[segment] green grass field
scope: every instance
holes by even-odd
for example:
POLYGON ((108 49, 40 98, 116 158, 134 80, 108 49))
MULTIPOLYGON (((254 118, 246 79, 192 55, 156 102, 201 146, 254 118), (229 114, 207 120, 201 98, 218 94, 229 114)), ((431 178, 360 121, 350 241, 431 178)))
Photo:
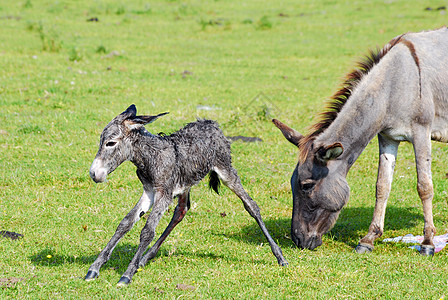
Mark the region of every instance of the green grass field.
MULTIPOLYGON (((46 1, 0 1, 0 229, 21 233, 24 237, 16 241, 0 237, 0 298, 21 299, 108 299, 173 298, 192 299, 273 299, 292 298, 343 299, 414 298, 439 299, 448 296, 448 253, 446 249, 431 258, 423 257, 403 244, 385 244, 379 240, 373 253, 366 255, 354 254, 354 247, 367 231, 373 212, 377 163, 377 141, 373 140, 349 172, 351 197, 335 226, 323 239, 324 244, 313 252, 294 247, 289 234, 292 205, 289 179, 297 161, 297 151, 269 121, 275 117, 303 132, 322 108, 324 101, 336 91, 344 75, 367 50, 382 45, 403 32, 438 28, 448 23, 447 11, 438 7, 446 5, 446 1, 373 0, 369 1, 175 1, 46 1), (192 208, 164 244, 156 258, 134 277, 131 286, 117 290, 116 284, 137 249, 142 220, 121 241, 96 281, 83 281, 88 268, 113 234, 119 222, 140 197, 142 189, 131 163, 126 163, 110 175, 107 184, 94 184, 87 172, 97 150, 100 132, 108 122, 134 102, 143 115, 170 111, 170 114, 147 126, 148 131, 169 133, 198 118, 217 119, 226 135, 258 136, 263 143, 232 143, 233 160, 245 187, 261 208, 265 223, 290 264, 285 268, 279 267, 256 223, 245 211, 240 200, 226 188, 219 197, 210 192, 205 180, 192 189, 192 208), (177 289, 178 283, 193 286, 194 290, 177 289)), ((412 145, 401 145, 382 238, 423 233, 423 218, 421 204, 416 191, 416 179, 412 145)), ((439 235, 448 232, 448 146, 433 143, 434 216, 439 235)), ((157 227, 159 235, 170 220, 173 205, 157 227)))

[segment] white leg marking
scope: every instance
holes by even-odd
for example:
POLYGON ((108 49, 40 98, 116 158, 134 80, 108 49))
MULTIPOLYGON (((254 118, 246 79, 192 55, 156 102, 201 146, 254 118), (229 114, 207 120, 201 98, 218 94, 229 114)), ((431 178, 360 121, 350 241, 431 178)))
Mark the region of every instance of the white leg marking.
POLYGON ((137 205, 138 212, 135 216, 136 220, 133 222, 137 222, 143 215, 144 214, 150 210, 154 203, 154 196, 155 194, 153 190, 147 191, 145 189, 137 205))
POLYGON ((213 171, 217 173, 219 178, 225 183, 229 182, 228 181, 228 177, 227 179, 221 171, 220 173, 220 170, 216 168, 214 168, 213 171))

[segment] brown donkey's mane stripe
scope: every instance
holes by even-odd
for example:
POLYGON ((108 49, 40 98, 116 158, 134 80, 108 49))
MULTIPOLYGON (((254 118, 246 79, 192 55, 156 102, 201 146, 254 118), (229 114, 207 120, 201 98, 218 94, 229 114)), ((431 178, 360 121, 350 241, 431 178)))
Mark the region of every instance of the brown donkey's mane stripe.
POLYGON ((407 46, 411 54, 418 69, 419 77, 419 95, 421 99, 421 87, 422 89, 421 82, 421 73, 420 62, 418 56, 417 56, 415 48, 412 42, 403 39, 403 40, 399 41, 401 42, 406 46, 407 46))
MULTIPOLYGON (((368 54, 356 64, 355 69, 347 75, 345 80, 338 91, 327 101, 327 106, 324 112, 320 113, 318 116, 318 121, 309 128, 309 134, 300 140, 299 147, 300 150, 299 161, 303 163, 312 147, 314 141, 319 134, 329 127, 350 97, 352 92, 363 76, 367 74, 381 59, 389 51, 397 44, 403 41, 402 39, 403 35, 400 35, 393 39, 381 49, 370 50, 368 54)), ((409 45, 405 43, 405 44, 409 49, 409 45)), ((416 62, 418 66, 418 60, 416 62)))

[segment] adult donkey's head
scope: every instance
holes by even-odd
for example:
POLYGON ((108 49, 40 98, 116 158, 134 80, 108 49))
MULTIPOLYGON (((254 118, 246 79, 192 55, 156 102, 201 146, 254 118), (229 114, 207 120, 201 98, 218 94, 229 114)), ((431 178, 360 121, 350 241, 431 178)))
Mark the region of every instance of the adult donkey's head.
POLYGON ((115 117, 104 129, 101 135, 99 149, 93 162, 90 169, 90 177, 96 182, 104 182, 107 175, 114 171, 120 164, 127 160, 130 160, 133 154, 133 144, 136 138, 140 133, 140 129, 145 125, 154 121, 159 117, 168 113, 164 113, 154 116, 136 116, 137 111, 135 105, 130 105, 127 110, 115 117))
MULTIPOLYGON (((338 158, 343 154, 343 146, 339 143, 334 143, 329 145, 321 144, 313 141, 307 143, 306 150, 302 149, 301 156, 292 176, 291 180, 291 184, 293 196, 293 210, 291 230, 291 236, 293 241, 298 247, 312 249, 316 248, 322 244, 322 235, 331 229, 336 221, 341 210, 348 200, 349 196, 349 187, 346 179, 346 175, 348 170, 338 158)), ((277 120, 272 121, 281 131, 287 140, 298 147, 307 141, 301 134, 277 120)))

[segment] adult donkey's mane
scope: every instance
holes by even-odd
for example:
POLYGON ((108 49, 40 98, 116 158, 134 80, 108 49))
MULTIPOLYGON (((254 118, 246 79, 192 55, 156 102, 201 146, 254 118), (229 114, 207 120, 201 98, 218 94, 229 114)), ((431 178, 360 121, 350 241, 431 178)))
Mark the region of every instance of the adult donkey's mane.
POLYGON ((381 49, 377 48, 373 50, 371 49, 366 56, 357 62, 353 71, 346 75, 345 80, 342 84, 340 89, 328 100, 325 110, 318 115, 318 121, 313 125, 309 127, 308 134, 301 139, 298 146, 300 150, 299 161, 304 162, 309 152, 312 148, 313 143, 316 138, 320 134, 330 126, 349 99, 353 91, 364 76, 396 45, 401 42, 408 47, 418 67, 419 67, 419 62, 412 44, 402 38, 404 34, 403 34, 393 39, 381 49))

